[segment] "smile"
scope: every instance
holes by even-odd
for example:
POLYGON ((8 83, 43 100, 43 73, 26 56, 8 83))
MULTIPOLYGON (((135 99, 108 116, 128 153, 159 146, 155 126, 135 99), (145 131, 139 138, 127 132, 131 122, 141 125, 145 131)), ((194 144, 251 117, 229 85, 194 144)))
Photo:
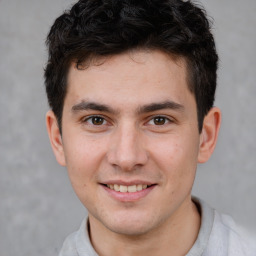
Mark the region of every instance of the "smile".
POLYGON ((147 188, 148 186, 149 185, 142 184, 136 185, 132 185, 128 186, 115 184, 108 184, 107 187, 118 192, 124 193, 128 192, 129 193, 134 193, 142 190, 147 188))
POLYGON ((132 202, 140 200, 148 195, 157 185, 149 182, 148 184, 145 182, 138 182, 140 181, 125 183, 127 182, 117 181, 113 181, 111 182, 101 183, 102 186, 109 196, 116 200, 123 202, 132 202))

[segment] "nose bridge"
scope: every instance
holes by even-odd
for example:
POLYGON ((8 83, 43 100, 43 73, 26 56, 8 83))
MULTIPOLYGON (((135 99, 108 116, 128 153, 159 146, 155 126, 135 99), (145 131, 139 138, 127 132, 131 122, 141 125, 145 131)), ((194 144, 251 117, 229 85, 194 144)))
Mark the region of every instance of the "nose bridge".
POLYGON ((130 122, 125 122, 121 124, 116 130, 111 141, 112 145, 108 156, 110 164, 117 166, 121 169, 126 171, 133 170, 136 166, 140 166, 145 164, 147 160, 147 155, 146 151, 143 146, 143 138, 139 130, 136 126, 137 125, 130 122))

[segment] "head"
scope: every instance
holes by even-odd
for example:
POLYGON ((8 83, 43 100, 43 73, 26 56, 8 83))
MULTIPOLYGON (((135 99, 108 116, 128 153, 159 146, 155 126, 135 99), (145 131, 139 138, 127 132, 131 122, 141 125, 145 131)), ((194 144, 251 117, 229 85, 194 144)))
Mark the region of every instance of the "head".
POLYGON ((58 162, 67 168, 72 185, 81 202, 88 208, 91 230, 110 230, 117 234, 134 235, 144 234, 160 227, 180 227, 174 220, 180 220, 180 225, 190 209, 192 187, 198 162, 205 162, 210 156, 215 146, 220 120, 220 112, 213 105, 216 80, 217 57, 212 36, 203 10, 193 5, 190 1, 172 0, 165 1, 153 0, 138 1, 128 0, 85 0, 79 2, 56 20, 48 36, 49 58, 45 73, 47 94, 52 111, 47 113, 47 127, 52 146, 58 162), (173 223, 166 226, 166 222, 173 223))
POLYGON ((192 1, 168 0, 135 1, 129 0, 122 1, 114 0, 80 0, 68 11, 55 20, 47 39, 47 44, 49 48, 49 57, 45 72, 45 82, 49 105, 52 109, 58 121, 58 126, 61 130, 63 106, 67 91, 67 82, 68 74, 71 63, 76 63, 78 69, 86 68, 93 59, 114 55, 138 49, 153 50, 159 50, 173 57, 185 59, 188 85, 196 100, 199 133, 201 132, 204 118, 213 105, 216 86, 216 74, 218 57, 216 53, 214 41, 206 15, 203 9, 190 2, 192 1))

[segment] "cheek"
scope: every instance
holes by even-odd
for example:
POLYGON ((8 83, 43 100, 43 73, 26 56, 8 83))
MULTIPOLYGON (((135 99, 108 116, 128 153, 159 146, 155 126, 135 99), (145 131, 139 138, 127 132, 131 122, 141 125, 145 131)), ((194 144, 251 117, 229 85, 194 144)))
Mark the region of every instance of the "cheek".
POLYGON ((64 149, 65 154, 66 158, 67 167, 70 179, 73 186, 78 186, 82 187, 87 186, 86 182, 87 183, 95 179, 98 170, 102 162, 104 155, 104 143, 101 143, 92 138, 85 137, 79 136, 80 137, 73 139, 71 137, 69 141, 72 141, 72 144, 66 143, 64 149))
POLYGON ((198 150, 196 144, 196 140, 190 140, 178 135, 174 136, 170 136, 162 139, 161 143, 157 143, 154 147, 152 147, 153 152, 151 152, 152 157, 154 161, 158 167, 164 174, 166 176, 165 179, 172 183, 178 184, 181 182, 186 182, 186 180, 190 180, 194 177, 197 164, 197 158, 198 150))
POLYGON ((75 139, 69 138, 69 141, 72 141, 72 144, 65 143, 65 149, 64 149, 66 156, 67 168, 70 181, 73 188, 78 197, 84 206, 94 207, 94 201, 97 201, 97 193, 94 193, 97 185, 97 178, 98 172, 101 168, 100 167, 104 158, 104 153, 103 151, 104 147, 103 143, 96 143, 94 139, 83 137, 78 138, 80 139, 75 139))
POLYGON ((151 147, 151 155, 155 162, 156 162, 160 165, 163 165, 164 169, 168 167, 169 166, 170 168, 175 166, 182 159, 185 152, 184 151, 184 147, 182 142, 179 138, 178 136, 171 136, 167 137, 167 136, 159 140, 155 143, 153 142, 151 147))

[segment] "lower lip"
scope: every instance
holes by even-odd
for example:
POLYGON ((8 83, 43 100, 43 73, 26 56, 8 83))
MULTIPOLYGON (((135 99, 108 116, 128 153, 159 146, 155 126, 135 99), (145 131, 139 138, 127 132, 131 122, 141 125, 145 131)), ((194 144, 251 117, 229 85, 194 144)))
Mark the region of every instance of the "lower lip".
POLYGON ((151 185, 153 186, 147 187, 147 188, 140 191, 134 192, 128 193, 130 192, 124 192, 124 193, 113 190, 103 185, 102 186, 109 195, 113 198, 119 201, 126 202, 138 201, 139 200, 145 197, 154 189, 156 185, 151 185))

